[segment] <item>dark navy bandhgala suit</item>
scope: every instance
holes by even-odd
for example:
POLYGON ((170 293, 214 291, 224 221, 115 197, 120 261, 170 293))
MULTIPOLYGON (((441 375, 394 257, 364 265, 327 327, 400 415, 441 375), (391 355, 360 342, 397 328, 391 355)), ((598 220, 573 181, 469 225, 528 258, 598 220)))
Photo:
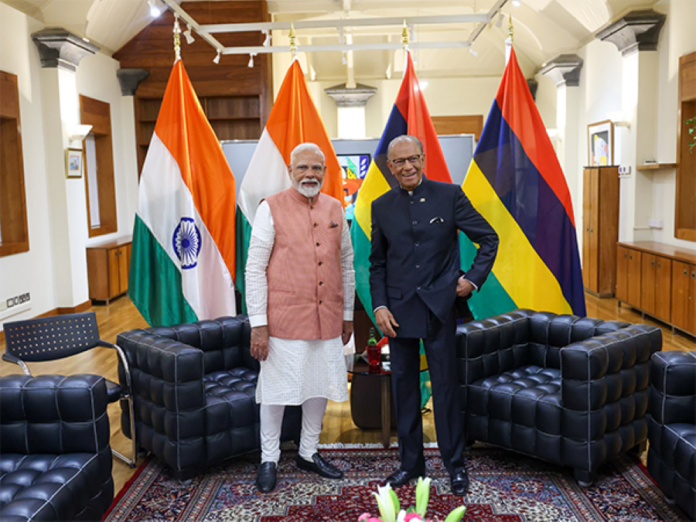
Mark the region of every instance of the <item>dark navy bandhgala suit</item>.
POLYGON ((443 461, 451 475, 464 469, 464 437, 456 370, 455 335, 456 324, 454 314, 457 281, 461 274, 458 238, 458 229, 480 246, 472 267, 465 272, 465 277, 480 289, 492 268, 498 247, 498 235, 471 204, 459 186, 428 180, 424 176, 421 184, 410 193, 397 185, 372 203, 372 243, 370 259, 370 282, 373 310, 386 305, 399 325, 396 338, 390 339, 392 389, 395 403, 402 470, 418 471, 424 466, 419 372, 420 368, 419 345, 423 339, 431 378, 437 438, 443 461))

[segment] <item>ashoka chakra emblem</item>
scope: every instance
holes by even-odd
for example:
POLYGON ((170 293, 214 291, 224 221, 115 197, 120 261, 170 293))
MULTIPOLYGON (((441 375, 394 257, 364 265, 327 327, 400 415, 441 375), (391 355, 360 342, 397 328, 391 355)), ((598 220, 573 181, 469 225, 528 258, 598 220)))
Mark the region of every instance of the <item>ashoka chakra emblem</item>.
POLYGON ((201 247, 201 234, 193 219, 185 217, 180 220, 175 230, 173 236, 173 246, 176 254, 181 263, 182 269, 189 269, 194 268, 197 264, 197 260, 201 247))

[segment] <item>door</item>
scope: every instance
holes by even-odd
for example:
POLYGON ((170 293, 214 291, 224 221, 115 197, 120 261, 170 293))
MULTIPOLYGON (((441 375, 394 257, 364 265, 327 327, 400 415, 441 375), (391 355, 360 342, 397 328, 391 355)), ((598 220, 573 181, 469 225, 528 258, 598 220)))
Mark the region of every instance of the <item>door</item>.
POLYGON ((598 269, 599 271, 599 225, 598 221, 599 197, 599 169, 590 169, 590 214, 589 247, 590 271, 589 276, 590 288, 596 292, 599 292, 598 282, 599 278, 598 269))
POLYGON ((108 268, 109 285, 108 300, 120 294, 120 282, 119 259, 119 248, 110 248, 108 251, 108 268))
POLYGON ((641 285, 640 308, 650 314, 655 314, 655 288, 656 282, 655 277, 656 265, 656 255, 643 252, 640 253, 641 259, 641 285))
POLYGON ((672 259, 656 256, 655 285, 655 316, 667 322, 671 322, 671 292, 672 288, 671 284, 672 276, 672 259))
POLYGON ((685 330, 689 330, 689 302, 690 292, 691 266, 685 263, 676 260, 672 262, 672 286, 673 290, 672 294, 671 307, 672 323, 677 327, 685 330))
POLYGON ((641 254, 639 251, 628 249, 628 297, 627 302, 636 307, 640 308, 641 300, 641 254))
POLYGON ((127 244, 118 248, 119 277, 119 293, 125 293, 128 288, 128 249, 127 244))
POLYGON ((696 265, 688 265, 690 274, 690 280, 688 301, 689 311, 689 323, 688 330, 693 333, 696 333, 696 265))
POLYGON ((617 299, 624 302, 628 302, 628 259, 629 249, 619 246, 617 250, 617 273, 616 296, 617 299))
POLYGON ((593 285, 593 281, 590 276, 592 261, 590 255, 590 232, 592 208, 591 201, 592 201, 591 188, 593 173, 596 169, 584 169, 583 199, 583 262, 582 269, 584 287, 592 290, 596 290, 593 285))

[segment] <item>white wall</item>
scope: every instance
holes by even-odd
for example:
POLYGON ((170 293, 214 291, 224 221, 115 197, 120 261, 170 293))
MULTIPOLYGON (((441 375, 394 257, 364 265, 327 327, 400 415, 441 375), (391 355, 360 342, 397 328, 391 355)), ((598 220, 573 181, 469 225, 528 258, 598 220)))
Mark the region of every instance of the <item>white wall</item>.
POLYGON ((116 74, 118 62, 100 53, 83 58, 71 81, 61 81, 61 74, 72 74, 41 68, 38 50, 31 39, 31 34, 44 28, 42 23, 0 2, 0 70, 18 75, 28 229, 30 251, 0 258, 0 302, 26 292, 31 292, 31 307, 16 314, 0 313, 0 322, 31 318, 59 307, 77 306, 86 300, 87 277, 85 246, 131 233, 137 201, 137 166, 133 102, 131 97, 122 97, 116 74), (118 225, 118 233, 91 239, 87 235, 84 179, 65 180, 64 154, 67 138, 63 135, 61 122, 72 118, 60 104, 64 94, 56 95, 55 90, 67 86, 75 90, 74 95, 81 94, 109 103, 111 107, 112 134, 118 225))

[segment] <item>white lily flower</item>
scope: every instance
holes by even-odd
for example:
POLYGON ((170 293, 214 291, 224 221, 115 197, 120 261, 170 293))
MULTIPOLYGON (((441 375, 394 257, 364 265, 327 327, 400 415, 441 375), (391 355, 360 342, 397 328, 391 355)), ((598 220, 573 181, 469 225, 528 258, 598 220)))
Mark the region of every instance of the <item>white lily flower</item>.
POLYGON ((405 522, 406 512, 407 511, 401 510, 400 510, 399 514, 398 514, 396 522, 405 522))
POLYGON ((392 490, 390 485, 378 488, 378 493, 373 493, 376 499, 380 513, 380 515, 382 522, 396 522, 396 511, 391 494, 392 490))
POLYGON ((431 479, 428 477, 424 478, 419 476, 418 482, 416 488, 416 501, 415 512, 425 519, 425 516, 429 500, 429 495, 431 479))

